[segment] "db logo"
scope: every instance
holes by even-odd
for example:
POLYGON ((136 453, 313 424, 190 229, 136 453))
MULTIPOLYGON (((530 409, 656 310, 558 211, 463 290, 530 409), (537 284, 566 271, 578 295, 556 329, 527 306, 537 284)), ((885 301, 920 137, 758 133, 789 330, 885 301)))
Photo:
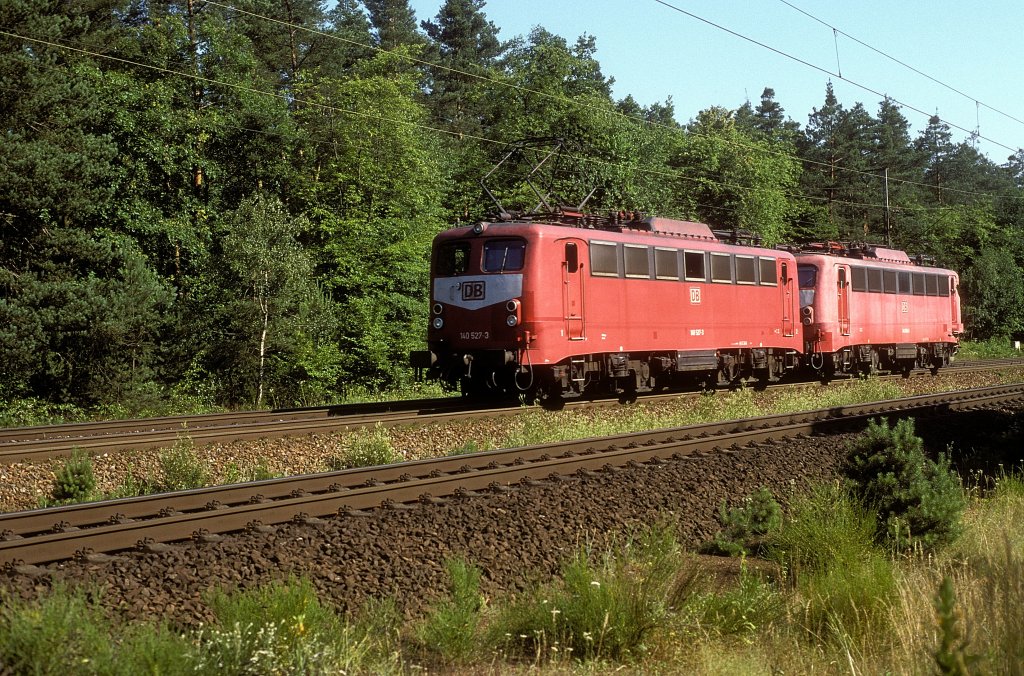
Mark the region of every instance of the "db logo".
POLYGON ((690 300, 691 304, 701 304, 701 289, 698 287, 691 287, 689 290, 690 296, 690 300))
POLYGON ((907 301, 901 301, 901 312, 904 313, 908 313, 909 311, 909 305, 907 301))
POLYGON ((463 282, 461 286, 462 296, 462 300, 468 301, 479 300, 483 300, 485 297, 485 281, 474 281, 472 282, 463 282))

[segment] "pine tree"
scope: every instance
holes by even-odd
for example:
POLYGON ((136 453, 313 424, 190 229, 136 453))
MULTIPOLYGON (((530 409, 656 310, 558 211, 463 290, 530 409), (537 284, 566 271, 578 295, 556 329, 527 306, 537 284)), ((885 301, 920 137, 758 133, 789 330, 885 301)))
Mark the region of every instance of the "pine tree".
POLYGON ((422 34, 418 32, 414 10, 410 6, 407 0, 362 0, 369 14, 371 24, 379 47, 386 50, 392 50, 402 45, 408 45, 415 46, 424 44, 425 40, 422 34))

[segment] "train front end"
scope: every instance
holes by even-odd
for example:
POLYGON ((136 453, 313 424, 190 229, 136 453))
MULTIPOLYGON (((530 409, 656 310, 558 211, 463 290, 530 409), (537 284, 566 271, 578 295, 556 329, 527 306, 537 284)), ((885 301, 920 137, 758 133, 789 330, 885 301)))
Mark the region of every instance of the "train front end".
POLYGON ((431 258, 431 299, 426 351, 416 351, 411 354, 411 365, 466 395, 509 395, 529 389, 529 383, 520 383, 520 356, 529 338, 524 328, 523 302, 524 282, 528 267, 530 223, 479 223, 470 227, 454 228, 438 234, 433 243, 431 258))

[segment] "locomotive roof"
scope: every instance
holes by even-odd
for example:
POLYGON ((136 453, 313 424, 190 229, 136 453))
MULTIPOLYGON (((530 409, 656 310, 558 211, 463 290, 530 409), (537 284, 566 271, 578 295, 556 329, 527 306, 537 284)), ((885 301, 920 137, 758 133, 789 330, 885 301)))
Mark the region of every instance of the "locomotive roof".
POLYGON ((483 222, 471 228, 479 234, 490 225, 520 225, 539 224, 625 234, 634 233, 644 233, 706 242, 753 246, 761 246, 760 237, 754 233, 744 230, 714 230, 706 223, 659 217, 645 217, 636 212, 617 212, 605 217, 562 208, 551 212, 516 218, 511 216, 491 222, 483 222))
POLYGON ((779 247, 798 255, 819 255, 860 260, 871 263, 892 264, 923 267, 935 267, 935 258, 919 254, 912 257, 904 251, 870 244, 834 242, 824 243, 812 243, 795 246, 787 246, 779 247))

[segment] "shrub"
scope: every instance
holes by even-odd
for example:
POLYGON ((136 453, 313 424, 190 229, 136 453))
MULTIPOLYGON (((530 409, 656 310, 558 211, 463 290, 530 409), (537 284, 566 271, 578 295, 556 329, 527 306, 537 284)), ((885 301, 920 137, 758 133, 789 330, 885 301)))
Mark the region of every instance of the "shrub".
POLYGON ((198 637, 198 648, 193 657, 193 673, 213 674, 312 673, 346 673, 369 670, 370 641, 342 621, 332 609, 321 604, 311 583, 307 581, 290 580, 231 594, 216 591, 209 596, 209 604, 217 619, 216 625, 208 628, 198 637))
POLYGON ((901 549, 917 547, 930 549, 954 539, 960 530, 960 519, 966 503, 959 477, 952 471, 947 457, 940 454, 938 461, 932 461, 924 455, 922 440, 914 435, 914 422, 906 418, 890 429, 886 420, 876 424, 872 421, 864 435, 852 445, 843 471, 850 480, 856 495, 867 505, 877 511, 879 523, 879 538, 901 549))
POLYGON ((56 472, 53 480, 52 497, 58 504, 65 504, 86 501, 92 497, 96 488, 96 481, 90 456, 85 451, 75 450, 65 462, 62 468, 56 472))
POLYGON ((417 633, 421 643, 450 663, 459 663, 474 655, 479 646, 481 611, 483 604, 479 589, 481 573, 479 569, 461 560, 451 560, 446 565, 450 581, 450 596, 433 608, 417 633))
POLYGON ((87 602, 83 592, 71 592, 59 587, 43 598, 28 603, 6 598, 0 606, 0 664, 13 673, 56 674, 67 673, 67 665, 87 663, 94 658, 97 647, 108 645, 109 627, 101 613, 87 602))
POLYGON ((715 536, 713 541, 704 547, 705 551, 736 556, 760 552, 766 536, 778 530, 782 522, 782 508, 767 488, 761 487, 756 493, 745 498, 743 505, 737 508, 728 509, 725 501, 720 505, 719 520, 723 527, 715 536))
POLYGON ((886 629, 888 607, 896 594, 896 580, 893 562, 875 547, 876 521, 875 516, 844 488, 837 485, 821 485, 792 501, 789 514, 768 547, 768 555, 788 570, 804 600, 802 624, 816 637, 830 636, 841 639, 856 637, 881 638, 875 631, 886 629))
POLYGON ((175 445, 170 449, 161 453, 159 457, 163 478, 160 488, 167 491, 177 491, 201 488, 208 485, 210 477, 208 470, 195 453, 193 441, 187 437, 181 437, 175 445))

